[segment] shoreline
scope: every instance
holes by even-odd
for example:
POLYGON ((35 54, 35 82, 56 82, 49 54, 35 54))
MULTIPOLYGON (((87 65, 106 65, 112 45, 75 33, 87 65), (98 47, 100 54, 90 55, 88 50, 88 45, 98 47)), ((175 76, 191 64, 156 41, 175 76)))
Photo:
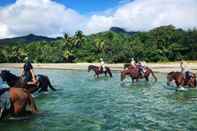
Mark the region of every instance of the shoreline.
MULTIPOLYGON (((49 69, 66 70, 87 70, 89 65, 101 65, 98 63, 34 63, 32 64, 35 69, 49 69)), ((167 63, 147 63, 147 66, 151 68, 154 72, 165 73, 167 73, 171 71, 180 71, 179 64, 179 62, 169 62, 167 63)), ((13 68, 17 68, 19 69, 23 67, 23 63, 1 63, 0 66, 0 70, 5 69, 13 68)), ((122 71, 124 63, 118 63, 116 64, 106 64, 106 66, 108 66, 114 71, 122 71)), ((192 70, 193 72, 197 73, 197 62, 188 62, 188 68, 192 70)))

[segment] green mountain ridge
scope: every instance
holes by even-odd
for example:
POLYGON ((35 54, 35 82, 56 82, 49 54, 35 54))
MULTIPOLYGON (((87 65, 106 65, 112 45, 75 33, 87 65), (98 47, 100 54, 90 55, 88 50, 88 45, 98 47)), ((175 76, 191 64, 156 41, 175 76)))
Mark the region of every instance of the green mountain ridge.
POLYGON ((0 47, 0 63, 7 62, 23 62, 25 57, 27 56, 31 58, 33 62, 38 63, 51 63, 74 62, 98 62, 101 57, 107 62, 110 63, 129 62, 133 56, 136 60, 144 60, 148 62, 169 61, 176 61, 181 59, 188 60, 197 60, 197 29, 193 29, 187 30, 179 29, 172 25, 168 25, 166 26, 161 26, 145 32, 129 32, 121 28, 117 27, 113 27, 108 31, 98 33, 89 35, 88 36, 84 35, 82 31, 77 31, 74 36, 70 36, 65 33, 64 36, 55 39, 51 39, 47 37, 39 37, 32 35, 22 37, 22 39, 17 38, 9 39, 13 44, 8 44, 9 42, 0 47))
POLYGON ((20 43, 25 43, 27 44, 32 42, 41 41, 51 42, 57 40, 56 38, 51 38, 44 36, 40 36, 32 34, 29 34, 29 35, 17 37, 11 38, 0 39, 0 45, 6 45, 20 43))

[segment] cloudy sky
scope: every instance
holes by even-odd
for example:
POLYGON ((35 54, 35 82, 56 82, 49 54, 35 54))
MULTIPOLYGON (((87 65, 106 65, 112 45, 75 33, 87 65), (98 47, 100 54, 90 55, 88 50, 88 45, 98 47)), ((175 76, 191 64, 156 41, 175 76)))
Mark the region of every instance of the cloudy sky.
POLYGON ((188 29, 189 28, 197 28, 197 0, 0 0, 0 38, 5 38, 26 35, 32 33, 39 35, 51 36, 52 37, 61 36, 65 32, 72 34, 78 30, 82 30, 86 34, 95 33, 108 30, 110 27, 115 26, 123 28, 129 31, 144 31, 163 25, 167 25, 171 24, 176 26, 178 28, 188 29))

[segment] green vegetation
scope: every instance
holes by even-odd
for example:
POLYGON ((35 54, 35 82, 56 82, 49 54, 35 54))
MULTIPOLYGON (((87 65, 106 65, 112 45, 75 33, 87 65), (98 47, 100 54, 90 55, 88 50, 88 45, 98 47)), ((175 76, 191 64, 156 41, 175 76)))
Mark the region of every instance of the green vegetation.
POLYGON ((0 47, 0 63, 7 62, 23 62, 24 58, 29 55, 33 62, 45 63, 76 62, 94 62, 98 61, 101 56, 106 61, 110 63, 124 62, 128 62, 132 56, 138 60, 144 60, 149 62, 168 61, 174 61, 182 59, 189 60, 197 60, 197 30, 195 29, 185 31, 181 29, 176 29, 174 26, 170 25, 168 26, 162 26, 146 32, 126 33, 128 32, 109 31, 91 35, 85 36, 82 31, 77 31, 74 36, 71 37, 66 34, 61 38, 46 42, 47 41, 36 41, 29 43, 17 43, 4 45, 0 47))

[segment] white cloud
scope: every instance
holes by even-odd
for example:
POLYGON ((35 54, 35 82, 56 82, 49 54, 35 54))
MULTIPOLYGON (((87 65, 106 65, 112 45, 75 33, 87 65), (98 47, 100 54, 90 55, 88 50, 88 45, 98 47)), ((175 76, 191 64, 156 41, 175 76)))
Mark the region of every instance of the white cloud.
POLYGON ((148 30, 158 26, 172 24, 178 27, 186 29, 190 28, 197 27, 197 1, 195 0, 136 0, 132 2, 130 2, 119 7, 111 16, 107 16, 95 15, 91 17, 89 22, 87 25, 86 30, 91 32, 88 33, 103 31, 108 29, 112 26, 116 26, 124 28, 128 30, 148 30))
POLYGON ((0 38, 2 38, 12 36, 18 36, 27 34, 32 33, 40 35, 56 36, 62 34, 63 32, 67 32, 72 33, 81 28, 82 24, 83 26, 84 17, 75 11, 55 2, 54 2, 50 0, 18 0, 13 4, 9 6, 1 8, 0 11, 0 27, 3 27, 3 29, 1 28, 0 34, 0 38))
POLYGON ((108 30, 111 26, 116 26, 124 28, 128 30, 148 30, 158 26, 172 24, 178 27, 186 29, 190 28, 197 27, 197 0, 137 0, 131 1, 127 0, 123 0, 118 7, 110 9, 101 12, 105 13, 94 13, 89 16, 83 16, 73 9, 67 8, 63 5, 51 0, 18 0, 11 5, 4 7, 0 7, 0 38, 10 37, 24 35, 31 33, 37 34, 39 35, 56 36, 60 35, 65 32, 72 34, 77 30, 83 30, 87 34, 95 33, 108 30))

